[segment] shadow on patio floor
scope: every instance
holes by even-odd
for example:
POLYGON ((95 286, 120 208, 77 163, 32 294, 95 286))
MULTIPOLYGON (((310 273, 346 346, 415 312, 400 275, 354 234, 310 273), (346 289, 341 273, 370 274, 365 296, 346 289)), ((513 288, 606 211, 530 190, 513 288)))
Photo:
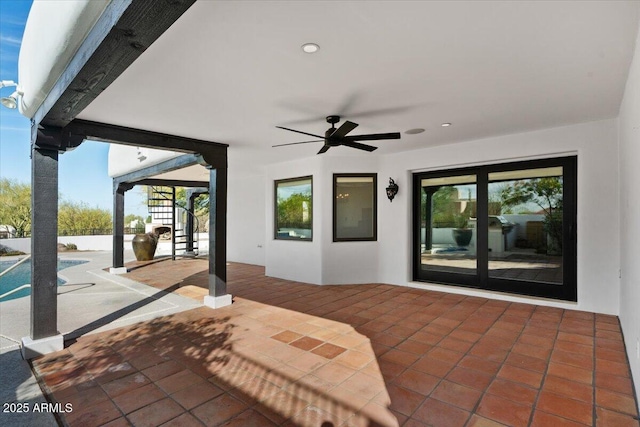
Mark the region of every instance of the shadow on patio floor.
MULTIPOLYGON (((234 305, 217 310, 201 308, 112 331, 83 337, 65 350, 34 361, 34 367, 59 403, 73 402, 74 411, 64 415, 71 425, 129 425, 188 425, 323 425, 373 425, 512 426, 587 425, 638 426, 637 408, 617 317, 376 284, 333 286, 316 286, 265 277, 263 267, 232 263, 228 267, 229 292, 234 295, 234 305)), ((206 294, 208 277, 206 260, 182 260, 157 263, 136 269, 126 277, 163 289, 173 288, 199 299, 206 294)))

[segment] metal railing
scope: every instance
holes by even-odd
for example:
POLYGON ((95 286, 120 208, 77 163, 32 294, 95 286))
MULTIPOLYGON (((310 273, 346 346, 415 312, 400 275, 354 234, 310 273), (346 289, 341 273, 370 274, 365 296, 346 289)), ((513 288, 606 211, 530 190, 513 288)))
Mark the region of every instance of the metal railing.
MULTIPOLYGON (((16 263, 12 265, 8 268, 0 273, 0 278, 31 258, 30 254, 24 258, 20 260, 16 263)), ((21 290, 26 288, 30 288, 31 286, 30 284, 26 284, 0 295, 0 300, 8 296, 21 290)))
POLYGON ((20 260, 16 263, 12 265, 4 271, 0 272, 0 277, 4 276, 6 274, 14 269, 21 264, 25 262, 29 259, 31 258, 31 253, 24 258, 20 260))
MULTIPOLYGON (((178 201, 174 200, 175 192, 170 193, 164 189, 172 187, 154 186, 148 187, 148 209, 150 213, 154 213, 151 208, 163 207, 162 208, 170 207, 170 217, 161 217, 162 225, 172 225, 171 233, 172 245, 172 258, 175 259, 176 244, 188 246, 189 241, 193 249, 197 255, 197 249, 199 245, 199 238, 200 224, 197 216, 186 207, 181 205, 178 201), (183 235, 177 237, 186 237, 188 241, 176 241, 175 218, 175 213, 176 207, 181 208, 187 217, 192 216, 194 224, 191 236, 183 235), (154 204, 158 202, 170 202, 168 206, 164 204, 160 205, 154 204), (167 220, 171 220, 171 224, 164 223, 167 220), (167 196, 169 194, 173 195, 171 199, 167 196)), ((188 249, 186 247, 178 249, 187 253, 188 249)), ((186 227, 185 223, 182 227, 186 227)))
POLYGON ((32 287, 31 286, 31 284, 26 284, 0 295, 0 300, 14 293, 21 291, 23 289, 32 287))

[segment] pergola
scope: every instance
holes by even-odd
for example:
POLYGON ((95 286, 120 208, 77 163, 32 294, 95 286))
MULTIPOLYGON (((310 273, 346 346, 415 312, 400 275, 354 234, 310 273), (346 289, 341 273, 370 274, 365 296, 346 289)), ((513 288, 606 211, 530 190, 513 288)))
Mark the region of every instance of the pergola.
POLYGON ((87 139, 112 143, 184 152, 185 154, 155 167, 154 171, 147 170, 114 179, 113 264, 112 271, 123 272, 124 193, 135 185, 151 183, 148 178, 153 172, 170 170, 199 163, 209 170, 209 183, 172 182, 173 185, 207 186, 210 195, 209 232, 209 295, 205 297, 205 304, 214 308, 231 304, 231 295, 227 294, 226 279, 227 145, 219 143, 77 119, 76 116, 102 92, 193 4, 194 0, 174 2, 160 2, 141 0, 131 0, 109 4, 33 117, 31 137, 32 181, 32 237, 31 241, 32 265, 31 320, 30 336, 23 338, 23 357, 29 358, 64 348, 63 337, 57 330, 57 257, 58 167, 58 154, 78 146, 87 139))

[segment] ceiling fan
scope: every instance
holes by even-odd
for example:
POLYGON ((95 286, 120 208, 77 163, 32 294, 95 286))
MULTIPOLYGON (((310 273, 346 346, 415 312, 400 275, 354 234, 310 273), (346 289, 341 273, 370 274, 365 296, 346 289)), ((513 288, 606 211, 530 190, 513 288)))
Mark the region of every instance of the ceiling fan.
POLYGON ((339 128, 335 129, 335 124, 340 121, 340 116, 336 115, 331 115, 326 117, 326 121, 331 124, 331 128, 327 129, 324 137, 317 135, 288 128, 279 126, 275 127, 282 129, 322 139, 274 145, 271 147, 276 147, 324 141, 324 144, 317 154, 325 153, 330 147, 345 146, 371 152, 378 148, 357 142, 358 141, 368 141, 394 139, 400 139, 401 136, 399 132, 348 136, 346 135, 358 126, 358 124, 346 120, 339 128))

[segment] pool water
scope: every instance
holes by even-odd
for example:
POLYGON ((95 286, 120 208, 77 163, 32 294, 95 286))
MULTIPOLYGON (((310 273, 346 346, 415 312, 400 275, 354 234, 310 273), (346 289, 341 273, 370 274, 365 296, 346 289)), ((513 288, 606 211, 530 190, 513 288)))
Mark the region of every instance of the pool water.
MULTIPOLYGON (((0 277, 0 296, 25 284, 30 283, 31 273, 31 260, 27 260, 5 275, 0 277)), ((86 263, 88 261, 66 260, 58 260, 57 270, 59 271, 66 268, 86 263)), ((0 302, 6 301, 30 295, 30 288, 26 288, 0 299, 0 302)), ((19 261, 0 261, 0 272, 4 271, 19 261)), ((58 277, 58 285, 66 283, 58 277)))

